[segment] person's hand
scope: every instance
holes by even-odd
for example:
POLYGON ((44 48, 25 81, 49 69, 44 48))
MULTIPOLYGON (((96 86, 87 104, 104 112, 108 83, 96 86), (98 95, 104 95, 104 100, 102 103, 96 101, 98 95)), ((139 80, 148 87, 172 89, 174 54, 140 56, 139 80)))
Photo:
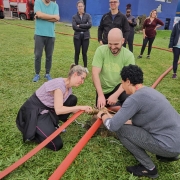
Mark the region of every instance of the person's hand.
POLYGON ((54 17, 58 22, 59 20, 59 15, 54 15, 54 17))
POLYGON ((145 39, 147 37, 146 34, 143 34, 143 39, 145 39))
POLYGON ((79 27, 79 25, 76 26, 79 27))
POLYGON ((100 45, 103 45, 103 42, 101 41, 99 41, 100 45))
POLYGON ((172 53, 173 49, 173 48, 169 48, 169 49, 172 53))
POLYGON ((98 100, 97 105, 98 109, 100 109, 104 107, 105 107, 106 103, 106 100, 103 94, 102 96, 98 96, 98 100))
POLYGON ((35 13, 34 18, 34 20, 38 19, 38 17, 35 13))
POLYGON ((101 119, 102 112, 103 113, 105 112, 102 110, 100 110, 97 115, 97 117, 101 119))
POLYGON ((83 110, 87 113, 91 113, 93 110, 91 106, 83 106, 82 105, 81 110, 83 110))
POLYGON ((117 97, 113 94, 110 96, 109 97, 107 100, 107 104, 112 105, 116 104, 117 100, 118 101, 117 97))
POLYGON ((129 23, 132 23, 132 20, 128 20, 129 23))

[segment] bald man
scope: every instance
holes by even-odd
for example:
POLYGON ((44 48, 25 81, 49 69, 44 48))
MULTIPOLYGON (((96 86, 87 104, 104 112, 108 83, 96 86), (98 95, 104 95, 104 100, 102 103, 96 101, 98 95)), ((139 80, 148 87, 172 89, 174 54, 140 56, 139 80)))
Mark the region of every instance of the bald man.
POLYGON ((128 96, 125 92, 120 82, 120 73, 122 69, 124 66, 128 66, 130 64, 135 64, 134 54, 127 49, 122 46, 124 42, 124 40, 121 29, 115 28, 114 28, 109 31, 108 36, 108 45, 103 45, 97 48, 97 49, 94 56, 92 64, 92 76, 94 85, 96 89, 97 94, 96 95, 96 105, 99 109, 105 107, 111 106, 117 104, 118 101, 121 106, 122 104, 128 96))

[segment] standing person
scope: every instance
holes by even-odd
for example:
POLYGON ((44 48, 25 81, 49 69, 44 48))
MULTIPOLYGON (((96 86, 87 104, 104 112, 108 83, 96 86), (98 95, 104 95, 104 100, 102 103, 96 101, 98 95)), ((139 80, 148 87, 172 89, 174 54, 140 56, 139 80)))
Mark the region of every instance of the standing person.
POLYGON ((134 34, 134 27, 137 25, 135 17, 131 15, 131 10, 129 7, 126 11, 126 15, 130 28, 130 32, 128 37, 127 42, 124 43, 124 47, 126 47, 126 43, 128 43, 129 49, 132 53, 133 52, 133 48, 134 34))
POLYGON ((100 111, 97 116, 103 120, 103 122, 107 129, 116 133, 118 137, 121 142, 134 156, 140 164, 133 166, 126 166, 127 171, 134 175, 139 177, 144 176, 152 178, 158 177, 157 169, 155 165, 149 156, 146 151, 156 154, 156 158, 160 161, 168 162, 169 161, 174 161, 179 159, 178 155, 180 154, 180 116, 178 113, 169 102, 164 95, 152 88, 143 85, 143 72, 138 66, 134 65, 130 65, 123 68, 121 72, 122 85, 126 93, 130 95, 123 104, 121 108, 113 117, 107 112, 100 111), (128 122, 129 119, 131 119, 132 123, 128 122))
POLYGON ((164 23, 160 20, 157 18, 157 12, 156 10, 152 10, 150 13, 150 16, 147 18, 145 20, 143 24, 143 43, 140 54, 137 58, 142 58, 142 56, 146 47, 146 46, 148 42, 148 50, 147 59, 150 59, 150 55, 152 47, 152 45, 154 41, 156 34, 156 29, 164 25, 164 23))
POLYGON ((173 53, 173 74, 172 78, 174 79, 177 78, 177 73, 176 75, 178 64, 178 62, 180 54, 180 21, 174 25, 171 35, 170 40, 169 47, 170 49, 173 53))
MULTIPOLYGON (((67 78, 56 78, 50 81, 46 82, 38 89, 36 91, 22 106, 19 111, 16 119, 16 123, 18 128, 23 134, 23 141, 33 140, 40 144, 43 141, 55 131, 58 127, 59 120, 64 122, 69 118, 70 113, 74 113, 80 110, 84 110, 86 112, 91 112, 92 108, 89 106, 76 106, 77 102, 77 97, 72 94, 72 87, 77 87, 84 83, 87 73, 85 69, 81 66, 77 65, 78 66, 72 65, 67 78)), ((53 139, 50 143, 48 143, 46 147, 55 151, 59 150, 63 147, 63 143, 59 135, 53 139)))
POLYGON ((52 57, 54 48, 55 38, 55 32, 54 30, 55 26, 55 22, 59 21, 60 19, 59 13, 59 9, 58 5, 50 0, 36 0, 35 3, 34 9, 35 15, 35 37, 34 35, 35 43, 35 50, 34 48, 35 56, 35 73, 36 73, 33 79, 33 82, 37 82, 40 78, 39 74, 41 69, 41 61, 43 49, 44 47, 46 59, 45 65, 46 73, 44 77, 48 80, 51 80, 50 72, 52 64, 52 57))
POLYGON ((109 31, 113 28, 118 28, 122 31, 123 35, 124 39, 125 37, 125 42, 127 41, 130 29, 129 24, 125 15, 120 12, 118 8, 120 4, 119 0, 110 0, 109 2, 111 11, 110 12, 103 15, 98 28, 98 40, 100 44, 100 45, 107 44, 108 44, 108 35, 109 31))
POLYGON ((84 10, 85 6, 83 1, 78 1, 77 4, 78 13, 74 15, 72 19, 72 25, 74 32, 74 47, 75 51, 74 60, 76 65, 78 65, 79 60, 79 56, 81 47, 82 47, 82 54, 83 58, 84 66, 88 74, 89 72, 87 68, 87 53, 89 45, 90 32, 89 29, 91 28, 92 24, 92 20, 90 15, 84 12, 84 10))
POLYGON ((119 74, 122 68, 130 64, 135 64, 134 56, 132 52, 122 46, 124 42, 124 40, 121 29, 115 28, 114 28, 109 31, 108 38, 108 45, 103 45, 98 47, 95 53, 92 64, 92 74, 93 82, 97 92, 96 97, 96 106, 99 108, 103 108, 104 106, 108 106, 115 105, 118 101, 121 105, 125 100, 127 98, 127 94, 125 93, 119 80, 119 74))

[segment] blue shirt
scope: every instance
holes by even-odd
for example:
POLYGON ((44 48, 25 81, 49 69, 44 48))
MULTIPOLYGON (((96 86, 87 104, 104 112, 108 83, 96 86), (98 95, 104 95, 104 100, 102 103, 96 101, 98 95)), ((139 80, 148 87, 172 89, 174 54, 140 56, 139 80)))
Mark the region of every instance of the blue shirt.
MULTIPOLYGON (((35 22, 35 34, 40 36, 55 37, 55 33, 54 31, 55 27, 55 23, 54 22, 50 22, 46 20, 40 19, 37 18, 35 22)), ((36 0, 35 2, 34 11, 35 13, 39 11, 46 14, 53 15, 59 15, 59 8, 57 4, 53 2, 50 2, 49 5, 44 5, 46 4, 42 1, 44 0, 36 0)))

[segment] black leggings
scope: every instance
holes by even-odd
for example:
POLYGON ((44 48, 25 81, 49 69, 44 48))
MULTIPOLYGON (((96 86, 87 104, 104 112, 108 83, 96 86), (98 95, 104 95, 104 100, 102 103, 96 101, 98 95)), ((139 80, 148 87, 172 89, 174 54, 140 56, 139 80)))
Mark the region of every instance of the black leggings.
POLYGON ((82 53, 84 65, 84 67, 87 67, 87 53, 89 45, 89 39, 84 39, 84 34, 81 34, 79 38, 80 39, 75 39, 74 37, 74 45, 75 53, 74 60, 76 65, 78 65, 79 60, 79 56, 81 47, 82 45, 82 53))
POLYGON ((180 54, 180 48, 174 47, 173 48, 173 73, 176 73, 177 72, 178 62, 180 54))
MULTIPOLYGON (((41 143, 43 141, 54 132, 56 131, 57 127, 56 128, 52 120, 50 113, 45 113, 47 114, 40 114, 38 117, 37 125, 36 128, 36 132, 34 140, 38 143, 41 143)), ((52 150, 56 151, 60 150, 63 146, 63 143, 61 137, 58 135, 50 142, 46 145, 46 147, 52 150)), ((77 100, 76 96, 72 95, 70 95, 68 99, 65 101, 63 105, 66 106, 75 106, 77 104, 77 100)), ((70 113, 67 114, 59 115, 58 118, 63 121, 63 122, 67 120, 67 119, 70 114, 70 113)))
POLYGON ((150 55, 152 47, 153 42, 155 38, 156 37, 151 38, 145 37, 145 39, 143 39, 143 45, 142 46, 140 55, 143 55, 145 49, 148 42, 148 54, 146 55, 150 55))

